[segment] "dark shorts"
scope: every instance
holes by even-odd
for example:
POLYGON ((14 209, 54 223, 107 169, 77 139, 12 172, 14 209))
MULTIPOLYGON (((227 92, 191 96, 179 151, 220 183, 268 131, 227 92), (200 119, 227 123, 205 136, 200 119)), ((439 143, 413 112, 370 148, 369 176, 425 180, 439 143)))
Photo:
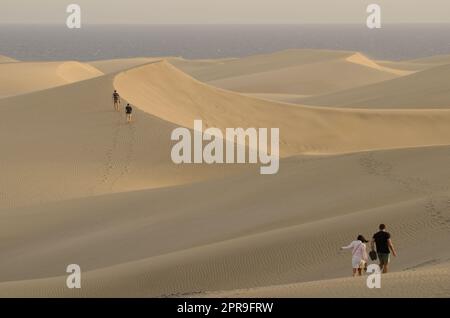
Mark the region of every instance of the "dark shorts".
POLYGON ((389 264, 390 260, 390 253, 378 253, 378 258, 381 265, 389 264))

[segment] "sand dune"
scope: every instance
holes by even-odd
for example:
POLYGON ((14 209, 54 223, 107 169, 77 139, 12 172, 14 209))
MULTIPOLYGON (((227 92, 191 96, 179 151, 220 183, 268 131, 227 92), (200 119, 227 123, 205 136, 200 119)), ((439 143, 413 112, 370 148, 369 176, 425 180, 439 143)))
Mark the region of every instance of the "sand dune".
POLYGON ((304 283, 274 286, 242 290, 208 293, 193 295, 195 297, 231 297, 235 298, 244 297, 256 298, 267 297, 295 298, 300 297, 349 297, 360 298, 365 297, 369 298, 380 297, 412 298, 423 297, 446 298, 450 297, 450 277, 449 262, 441 265, 393 273, 383 276, 382 281, 381 289, 368 289, 366 286, 366 278, 345 278, 304 283))
POLYGON ((450 75, 450 64, 433 67, 411 75, 391 80, 362 87, 355 88, 321 96, 306 98, 301 100, 301 102, 311 105, 347 107, 380 108, 450 108, 450 83, 446 80, 450 75))
POLYGON ((327 62, 297 66, 293 66, 272 71, 227 78, 208 82, 212 85, 234 91, 245 93, 269 93, 292 94, 314 95, 341 90, 348 88, 382 81, 398 77, 390 72, 385 72, 359 64, 353 63, 348 63, 345 59, 337 60, 327 62), (332 73, 328 70, 334 70, 332 73))
MULTIPOLYGON (((171 58, 166 58, 170 63, 183 71, 196 77, 201 77, 204 81, 211 77, 218 76, 220 77, 225 75, 221 74, 221 73, 230 71, 228 69, 223 67, 223 65, 228 65, 228 63, 235 63, 239 61, 239 58, 212 59, 204 59, 188 60, 181 57, 175 57, 171 58)), ((231 74, 234 74, 238 69, 236 66, 231 74)))
POLYGON ((16 63, 10 63, 0 64, 0 98, 3 97, 17 95, 63 85, 103 75, 103 73, 89 65, 77 62, 18 62, 16 63))
POLYGON ((259 94, 287 94, 316 95, 382 81, 405 75, 412 72, 380 65, 359 53, 340 51, 312 50, 290 50, 271 54, 217 62, 199 66, 186 62, 182 64, 175 61, 173 64, 197 79, 219 87, 239 92, 259 94))
MULTIPOLYGON (((365 278, 344 278, 262 287, 224 291, 208 292, 199 291, 164 295, 158 297, 194 297, 198 298, 205 297, 212 298, 217 297, 224 298, 228 297, 237 298, 311 298, 345 298, 349 297, 358 298, 375 298, 380 297, 387 298, 391 297, 400 298, 419 298, 423 297, 448 298, 450 294, 448 287, 450 282, 449 263, 416 270, 391 273, 383 276, 381 289, 367 289, 365 278)), ((112 273, 105 272, 101 277, 91 282, 89 291, 71 291, 58 287, 65 283, 65 277, 61 277, 32 281, 25 281, 0 284, 0 293, 8 288, 9 292, 5 297, 12 297, 16 295, 24 295, 23 291, 27 290, 26 294, 33 297, 91 297, 108 295, 112 297, 119 295, 126 297, 147 297, 152 294, 144 289, 146 282, 136 284, 137 279, 142 279, 142 277, 126 277, 119 283, 108 279, 112 273), (128 291, 123 293, 109 293, 105 290, 120 290, 128 291)))
POLYGON ((408 62, 416 64, 432 64, 436 65, 449 64, 450 62, 450 55, 436 55, 434 56, 427 57, 411 60, 408 61, 408 62))
POLYGON ((346 58, 346 61, 364 66, 388 73, 390 73, 401 76, 409 75, 413 73, 414 73, 414 71, 398 69, 378 64, 376 61, 371 60, 367 57, 360 53, 356 53, 346 58))
POLYGON ((0 117, 0 141, 3 151, 1 166, 0 192, 2 196, 0 207, 11 207, 106 193, 167 186, 222 176, 240 167, 225 166, 221 169, 209 166, 191 166, 181 171, 170 159, 171 142, 170 135, 176 125, 142 112, 136 109, 136 122, 132 125, 126 125, 124 115, 114 112, 112 106, 113 76, 102 76, 88 80, 29 94, 0 99, 0 109, 8 110, 8 116, 0 117))
POLYGON ((450 117, 450 110, 416 110, 412 111, 370 110, 343 110, 335 108, 322 108, 297 106, 265 101, 214 88, 196 81, 166 62, 162 62, 140 67, 121 73, 115 78, 114 85, 126 99, 147 113, 179 125, 192 128, 194 119, 202 119, 205 126, 224 129, 228 127, 280 127, 280 149, 282 157, 301 153, 318 154, 329 154, 377 149, 446 144, 450 144, 450 128, 448 124, 450 117))
POLYGON ((6 56, 0 55, 0 64, 3 63, 8 63, 17 62, 17 60, 11 58, 6 56))
POLYGON ((253 97, 260 99, 278 102, 296 104, 298 103, 309 96, 310 95, 289 94, 281 94, 259 93, 247 93, 243 95, 245 95, 253 97))
POLYGON ((142 58, 113 59, 111 60, 102 60, 89 62, 89 66, 90 65, 96 68, 106 74, 116 73, 122 71, 135 67, 153 62, 159 60, 158 58, 140 57, 142 58))
POLYGON ((205 62, 204 60, 199 61, 195 61, 184 60, 178 61, 170 59, 169 61, 192 76, 204 82, 221 79, 270 71, 295 66, 311 64, 333 60, 348 57, 353 52, 318 50, 297 50, 287 50, 270 54, 266 54, 226 60, 210 60, 205 62))
MULTIPOLYGON (((225 90, 197 80, 181 71, 178 67, 205 81, 220 80, 240 81, 244 77, 255 76, 255 84, 262 86, 269 77, 258 83, 265 73, 294 74, 307 70, 297 78, 318 77, 322 82, 310 86, 318 91, 337 86, 338 74, 352 74, 343 85, 359 85, 363 81, 381 81, 378 94, 389 96, 390 86, 398 88, 405 101, 415 102, 406 89, 410 85, 444 101, 447 66, 415 69, 409 61, 401 69, 396 63, 376 62, 356 53, 307 50, 293 51, 240 59, 188 61, 177 58, 144 58, 97 61, 86 64, 72 62, 0 64, 0 68, 11 73, 12 83, 3 78, 0 109, 8 110, 8 117, 0 116, 0 143, 3 151, 0 160, 0 254, 0 296, 113 297, 243 296, 268 297, 349 296, 449 297, 450 191, 448 161, 450 157, 450 110, 417 110, 349 109, 294 105, 271 101, 277 98, 299 98, 299 91, 293 94, 264 90, 251 96, 225 90), (206 127, 279 127, 282 159, 279 173, 272 176, 259 175, 259 165, 174 165, 170 158, 170 135, 174 128, 181 126, 192 128, 194 119, 202 119, 206 127), (370 237, 380 222, 387 223, 399 253, 391 267, 393 273, 384 277, 382 290, 373 292, 367 289, 362 279, 349 279, 350 253, 338 250, 361 233, 370 237), (116 88, 135 108, 134 123, 127 125, 123 114, 112 110, 111 92, 116 88), (77 263, 83 270, 81 291, 66 289, 66 265, 77 263)), ((423 98, 421 108, 429 108, 429 100, 423 98)), ((361 86, 361 92, 370 91, 369 86, 361 86)))
POLYGON ((414 72, 424 70, 428 68, 430 68, 436 66, 432 64, 422 63, 417 62, 417 63, 405 61, 393 61, 378 60, 374 61, 380 66, 384 66, 390 68, 394 68, 392 69, 407 71, 414 72))
POLYGON ((392 264, 393 271, 409 270, 429 264, 438 264, 450 260, 449 243, 449 170, 445 168, 450 154, 450 147, 438 147, 376 152, 321 158, 300 157, 287 159, 282 165, 284 169, 270 180, 251 172, 221 180, 179 187, 118 194, 2 211, 2 255, 6 256, 0 267, 0 295, 14 294, 65 296, 172 296, 219 290, 230 290, 329 279, 348 276, 351 255, 338 249, 360 232, 370 236, 379 222, 387 222, 400 255, 392 264), (68 263, 79 263, 85 271, 82 291, 74 292, 64 288, 63 270, 68 263), (429 165, 427 170, 421 169, 425 161, 429 165))

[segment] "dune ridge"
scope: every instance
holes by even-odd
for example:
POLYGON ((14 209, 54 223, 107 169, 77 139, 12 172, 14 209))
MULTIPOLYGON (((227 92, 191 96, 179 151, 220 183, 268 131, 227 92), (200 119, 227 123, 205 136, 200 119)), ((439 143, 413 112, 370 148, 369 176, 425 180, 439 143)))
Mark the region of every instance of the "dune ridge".
POLYGON ((338 251, 339 244, 351 240, 354 229, 367 233, 375 230, 371 227, 382 220, 389 224, 401 257, 393 263, 393 270, 408 270, 429 262, 440 263, 450 258, 447 247, 448 243, 449 197, 447 160, 450 147, 438 147, 430 149, 393 150, 323 158, 291 158, 282 165, 286 168, 269 183, 262 177, 250 172, 223 180, 171 188, 85 199, 3 211, 2 215, 8 222, 3 222, 3 253, 9 258, 0 265, 2 280, 0 291, 11 293, 15 288, 30 295, 42 293, 55 296, 99 296, 170 296, 216 290, 235 289, 335 278, 348 275, 348 254, 338 251), (75 260, 82 264, 85 271, 85 285, 81 291, 74 292, 61 287, 63 280, 59 273, 65 264, 75 260), (418 169, 425 160, 433 166, 432 172, 418 169), (22 225, 23 233, 14 232, 13 220, 22 225), (236 207, 231 208, 225 202, 238 202, 238 198, 243 198, 236 207), (325 200, 317 200, 315 192, 319 188, 325 200), (209 198, 200 205, 192 204, 204 198, 205 193, 209 198), (18 282, 5 283, 5 279, 15 278, 18 282), (227 195, 223 195, 223 189, 230 189, 227 195), (412 158, 406 166, 404 158, 412 158), (235 280, 227 279, 232 272, 235 280), (19 243, 16 238, 28 239, 19 243), (329 209, 330 202, 334 202, 333 209, 329 209), (361 189, 361 182, 368 186, 361 189))
POLYGON ((449 64, 450 62, 450 55, 434 55, 436 56, 432 56, 415 59, 407 61, 408 63, 421 64, 430 64, 434 65, 445 64, 449 64))
POLYGON ((9 63, 18 62, 18 61, 14 59, 7 56, 1 55, 0 56, 0 64, 3 63, 9 63))
POLYGON ((194 119, 202 119, 206 127, 217 127, 223 129, 230 127, 279 127, 281 132, 280 152, 283 157, 302 153, 315 154, 330 154, 379 149, 450 144, 450 129, 448 125, 450 112, 446 110, 361 110, 296 106, 265 101, 211 87, 195 80, 183 73, 167 62, 159 62, 137 68, 118 74, 114 81, 114 85, 126 99, 148 113, 181 126, 193 128, 194 119), (178 93, 170 95, 167 83, 172 83, 170 90, 178 93), (357 131, 357 136, 351 133, 357 131))
POLYGON ((359 64, 371 68, 401 76, 409 75, 415 72, 412 71, 408 71, 394 68, 385 66, 383 66, 372 60, 371 60, 362 54, 360 53, 356 53, 345 59, 348 61, 352 63, 359 64))

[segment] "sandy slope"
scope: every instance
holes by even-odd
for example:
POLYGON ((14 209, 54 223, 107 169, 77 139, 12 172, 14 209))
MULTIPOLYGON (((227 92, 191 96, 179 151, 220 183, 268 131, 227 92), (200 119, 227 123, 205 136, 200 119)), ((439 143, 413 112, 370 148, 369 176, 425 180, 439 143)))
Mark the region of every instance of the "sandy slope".
POLYGON ((16 63, 8 63, 0 64, 0 98, 10 96, 32 92, 63 85, 103 75, 103 73, 89 65, 77 62, 18 62, 16 63))
POLYGON ((359 64, 349 62, 344 59, 337 59, 326 62, 296 66, 290 66, 286 68, 265 72, 234 77, 211 81, 209 83, 215 86, 239 92, 250 93, 261 93, 265 92, 270 93, 316 95, 348 88, 382 81, 398 77, 390 72, 384 72, 359 64))
POLYGON ((355 53, 346 58, 346 61, 351 63, 358 64, 364 66, 384 72, 389 73, 400 76, 408 75, 414 73, 414 71, 408 70, 404 70, 391 67, 385 65, 381 65, 377 63, 377 62, 370 59, 364 55, 360 53, 355 53))
MULTIPOLYGON (((0 173, 0 296, 125 296, 234 295, 334 296, 334 288, 343 295, 368 294, 359 281, 342 278, 349 275, 350 255, 338 249, 360 233, 370 236, 381 221, 388 224, 399 253, 392 265, 393 274, 387 277, 383 296, 448 296, 448 278, 450 215, 450 192, 448 163, 450 152, 450 145, 450 110, 399 110, 319 108, 285 104, 254 98, 212 87, 193 79, 168 62, 143 58, 93 62, 89 65, 77 63, 31 63, 28 72, 22 63, 13 63, 18 81, 9 88, 15 96, 0 99, 0 108, 9 115, 0 117, 0 173), (194 119, 202 119, 207 127, 280 127, 282 159, 279 175, 260 176, 259 165, 238 166, 174 165, 170 158, 170 133, 178 126, 191 127, 194 119), (123 115, 112 111, 111 94, 114 87, 135 106, 135 123, 126 125, 123 115), (66 265, 78 263, 83 271, 81 291, 68 290, 65 286, 66 265), (32 71, 47 84, 24 82, 24 76, 32 71), (85 77, 85 69, 94 71, 94 78, 85 77)), ((376 63, 358 55, 328 52, 314 55, 303 50, 280 59, 262 56, 245 60, 199 61, 192 68, 212 75, 210 67, 224 66, 214 74, 223 78, 241 68, 243 73, 273 70, 311 64, 346 65, 398 77, 397 68, 376 63)), ((401 79, 433 71, 429 69, 401 79)))
MULTIPOLYGON (((236 63, 240 60, 237 58, 213 59, 204 59, 188 60, 181 57, 166 58, 170 63, 185 72, 205 81, 211 78, 222 77, 227 75, 222 72, 228 72, 231 70, 222 66, 224 65, 228 65, 228 67, 230 63, 236 63)), ((226 73, 229 74, 235 74, 235 72, 239 71, 237 67, 234 67, 232 73, 226 73)), ((245 63, 245 67, 248 67, 247 63, 245 63)), ((264 67, 261 63, 259 67, 264 67)))
POLYGON ((123 59, 101 60, 89 62, 89 66, 90 65, 101 71, 106 74, 116 73, 122 71, 135 67, 153 62, 159 60, 158 58, 152 58, 143 57, 139 58, 129 58, 123 59))
POLYGON ((306 297, 353 297, 357 298, 366 297, 393 297, 410 298, 425 297, 446 298, 450 297, 450 263, 445 263, 441 265, 429 266, 415 270, 409 270, 402 272, 391 273, 382 277, 381 289, 368 289, 366 283, 367 277, 361 278, 344 278, 303 283, 265 287, 259 288, 240 290, 192 295, 195 297, 249 297, 258 298, 262 297, 266 298, 277 297, 287 298, 306 297))
POLYGON ((416 59, 407 61, 407 62, 417 64, 432 64, 436 65, 449 64, 450 62, 450 55, 435 55, 437 56, 433 56, 416 59))
POLYGON ((215 86, 235 91, 249 93, 314 95, 382 81, 405 75, 412 72, 380 65, 359 53, 340 51, 312 50, 289 50, 266 55, 253 56, 245 58, 198 65, 196 61, 181 63, 174 61, 174 65, 196 78, 209 83, 215 86))
POLYGON ((393 61, 377 60, 375 61, 377 65, 395 69, 398 70, 408 71, 412 72, 424 70, 432 67, 436 65, 430 64, 417 62, 417 63, 405 61, 393 61))
POLYGON ((230 290, 344 277, 348 275, 351 255, 338 249, 360 233, 370 236, 380 222, 388 223, 400 256, 393 261, 392 269, 396 271, 418 268, 428 264, 438 264, 450 260, 449 244, 450 196, 448 181, 450 172, 446 168, 450 154, 450 147, 382 151, 324 158, 299 157, 285 160, 281 173, 268 179, 251 172, 221 180, 178 187, 117 194, 1 211, 2 254, 6 258, 0 265, 0 295, 43 295, 66 296, 71 295, 100 296, 172 296, 218 290, 230 290), (69 263, 78 263, 85 270, 83 290, 75 293, 64 288, 64 268, 69 263), (422 169, 425 163, 429 169, 422 169))
POLYGON ((450 64, 433 67, 407 76, 391 80, 362 87, 355 88, 321 96, 306 98, 300 101, 310 105, 348 107, 381 108, 450 108, 450 84, 447 79, 450 75, 450 64))
POLYGON ((1 195, 0 208, 114 192, 165 186, 222 176, 226 173, 240 168, 228 166, 221 169, 208 166, 190 166, 182 171, 170 160, 170 152, 172 145, 170 134, 177 126, 144 113, 136 109, 136 122, 132 125, 126 125, 124 115, 113 111, 111 94, 113 90, 112 75, 92 79, 35 93, 0 99, 0 108, 8 115, 0 117, 0 143, 2 147, 0 190, 1 195))
POLYGON ((245 95, 254 97, 260 99, 278 102, 296 104, 298 103, 307 97, 309 97, 309 95, 289 94, 281 94, 261 93, 246 93, 245 95))
POLYGON ((0 55, 0 64, 3 63, 8 63, 17 62, 17 60, 11 58, 3 55, 0 55))
POLYGON ((200 80, 205 82, 244 75, 259 73, 295 66, 319 63, 346 57, 350 56, 353 52, 318 50, 300 50, 292 49, 273 53, 226 60, 192 61, 187 60, 175 61, 171 59, 169 61, 192 76, 200 80))
POLYGON ((229 127, 280 127, 280 149, 283 156, 293 155, 301 153, 328 154, 366 150, 444 144, 450 144, 450 111, 446 110, 395 111, 389 110, 344 110, 332 108, 323 108, 296 106, 265 101, 214 88, 194 80, 165 61, 140 67, 121 73, 115 78, 114 85, 124 97, 144 111, 148 113, 173 123, 192 128, 194 119, 203 119, 205 127, 218 127, 222 129, 229 127))

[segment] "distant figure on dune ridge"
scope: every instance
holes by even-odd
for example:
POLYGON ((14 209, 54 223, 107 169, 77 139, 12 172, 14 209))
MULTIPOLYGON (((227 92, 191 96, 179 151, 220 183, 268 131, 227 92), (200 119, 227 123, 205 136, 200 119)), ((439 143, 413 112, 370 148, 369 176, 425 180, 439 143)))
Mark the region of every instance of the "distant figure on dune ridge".
POLYGON ((366 243, 369 241, 365 239, 363 235, 358 235, 357 240, 353 241, 347 246, 341 247, 342 250, 348 249, 352 249, 352 264, 353 276, 354 278, 358 272, 358 276, 362 276, 362 269, 366 269, 367 265, 368 257, 366 247, 366 243))
POLYGON ((376 250, 379 261, 380 267, 383 273, 388 273, 388 265, 390 261, 390 255, 391 251, 394 256, 398 256, 394 248, 393 244, 391 240, 391 235, 386 230, 386 224, 380 224, 378 232, 374 234, 371 243, 371 250, 374 251, 376 246, 376 250))
POLYGON ((118 90, 114 90, 113 96, 113 100, 114 108, 116 111, 119 111, 120 103, 121 105, 121 100, 120 96, 117 91, 118 90))
POLYGON ((132 106, 128 103, 126 107, 125 108, 127 119, 127 123, 130 123, 132 119, 132 114, 133 110, 132 106))

